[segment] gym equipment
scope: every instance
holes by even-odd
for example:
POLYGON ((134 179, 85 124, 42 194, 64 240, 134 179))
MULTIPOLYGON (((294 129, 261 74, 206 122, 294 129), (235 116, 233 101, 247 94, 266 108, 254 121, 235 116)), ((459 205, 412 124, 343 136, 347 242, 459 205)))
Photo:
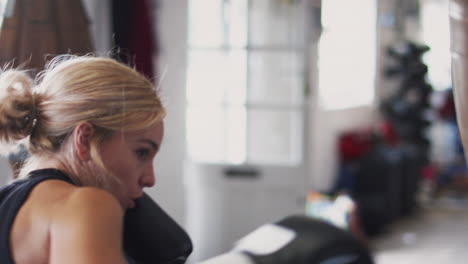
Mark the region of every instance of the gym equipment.
POLYGON ((145 192, 142 198, 138 199, 134 208, 127 210, 124 219, 124 250, 130 263, 135 264, 180 264, 184 263, 192 251, 192 243, 190 238, 186 232, 158 205, 145 192))
POLYGON ((295 216, 290 216, 274 224, 267 224, 262 226, 240 240, 231 252, 204 261, 198 264, 288 264, 292 263, 297 264, 370 264, 374 263, 369 251, 350 233, 327 222, 306 216, 297 215, 295 216))
POLYGON ((467 132, 468 126, 468 77, 467 73, 468 69, 468 60, 467 56, 468 50, 468 20, 466 19, 468 16, 468 2, 461 0, 449 0, 449 7, 450 32, 451 42, 452 74, 454 89, 454 98, 457 117, 457 121, 463 146, 466 152, 468 145, 468 136, 467 132))

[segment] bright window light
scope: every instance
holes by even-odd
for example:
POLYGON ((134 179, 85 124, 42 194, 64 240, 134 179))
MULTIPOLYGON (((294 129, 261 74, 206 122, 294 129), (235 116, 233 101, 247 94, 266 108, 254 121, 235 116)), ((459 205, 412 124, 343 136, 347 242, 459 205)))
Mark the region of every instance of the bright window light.
POLYGON ((189 36, 186 96, 187 100, 187 110, 186 114, 188 155, 193 160, 211 163, 297 165, 302 157, 304 82, 304 57, 303 50, 305 30, 304 23, 304 1, 240 0, 189 0, 189 36))
POLYGON ((335 110, 373 104, 374 98, 374 89, 376 61, 376 0, 360 0, 358 5, 355 1, 343 0, 327 0, 322 2, 322 22, 324 30, 319 45, 319 100, 321 108, 325 110, 335 110))

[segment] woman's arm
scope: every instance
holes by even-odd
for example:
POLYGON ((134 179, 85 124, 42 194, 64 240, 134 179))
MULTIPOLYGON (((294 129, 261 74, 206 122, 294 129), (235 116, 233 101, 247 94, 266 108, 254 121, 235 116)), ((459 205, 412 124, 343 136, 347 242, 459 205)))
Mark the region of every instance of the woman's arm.
POLYGON ((75 189, 67 198, 54 209, 54 213, 51 220, 50 237, 50 264, 60 264, 64 263, 73 264, 80 264, 84 263, 91 264, 122 264, 126 263, 122 251, 122 230, 123 212, 117 200, 108 192, 96 188, 86 187, 75 189))

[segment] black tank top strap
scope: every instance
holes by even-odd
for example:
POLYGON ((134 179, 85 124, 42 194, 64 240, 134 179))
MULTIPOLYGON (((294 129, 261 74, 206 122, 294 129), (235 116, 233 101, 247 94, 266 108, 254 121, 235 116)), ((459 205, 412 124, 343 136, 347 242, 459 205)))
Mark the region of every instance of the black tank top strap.
POLYGON ((7 185, 0 187, 0 263, 5 264, 14 264, 10 249, 10 233, 13 222, 19 210, 28 197, 33 188, 42 181, 55 179, 58 180, 62 180, 73 184, 70 178, 64 173, 56 169, 42 169, 33 171, 29 174, 27 178, 17 180, 7 185))

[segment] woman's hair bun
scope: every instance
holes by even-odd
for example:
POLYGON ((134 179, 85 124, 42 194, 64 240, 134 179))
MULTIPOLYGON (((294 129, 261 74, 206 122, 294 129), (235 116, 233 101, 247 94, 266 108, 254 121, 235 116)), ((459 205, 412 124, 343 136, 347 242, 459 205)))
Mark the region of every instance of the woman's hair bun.
POLYGON ((12 69, 0 72, 0 142, 5 148, 5 145, 16 145, 17 141, 21 140, 29 136, 32 132, 36 118, 34 97, 32 92, 33 82, 32 78, 24 71, 12 69))

